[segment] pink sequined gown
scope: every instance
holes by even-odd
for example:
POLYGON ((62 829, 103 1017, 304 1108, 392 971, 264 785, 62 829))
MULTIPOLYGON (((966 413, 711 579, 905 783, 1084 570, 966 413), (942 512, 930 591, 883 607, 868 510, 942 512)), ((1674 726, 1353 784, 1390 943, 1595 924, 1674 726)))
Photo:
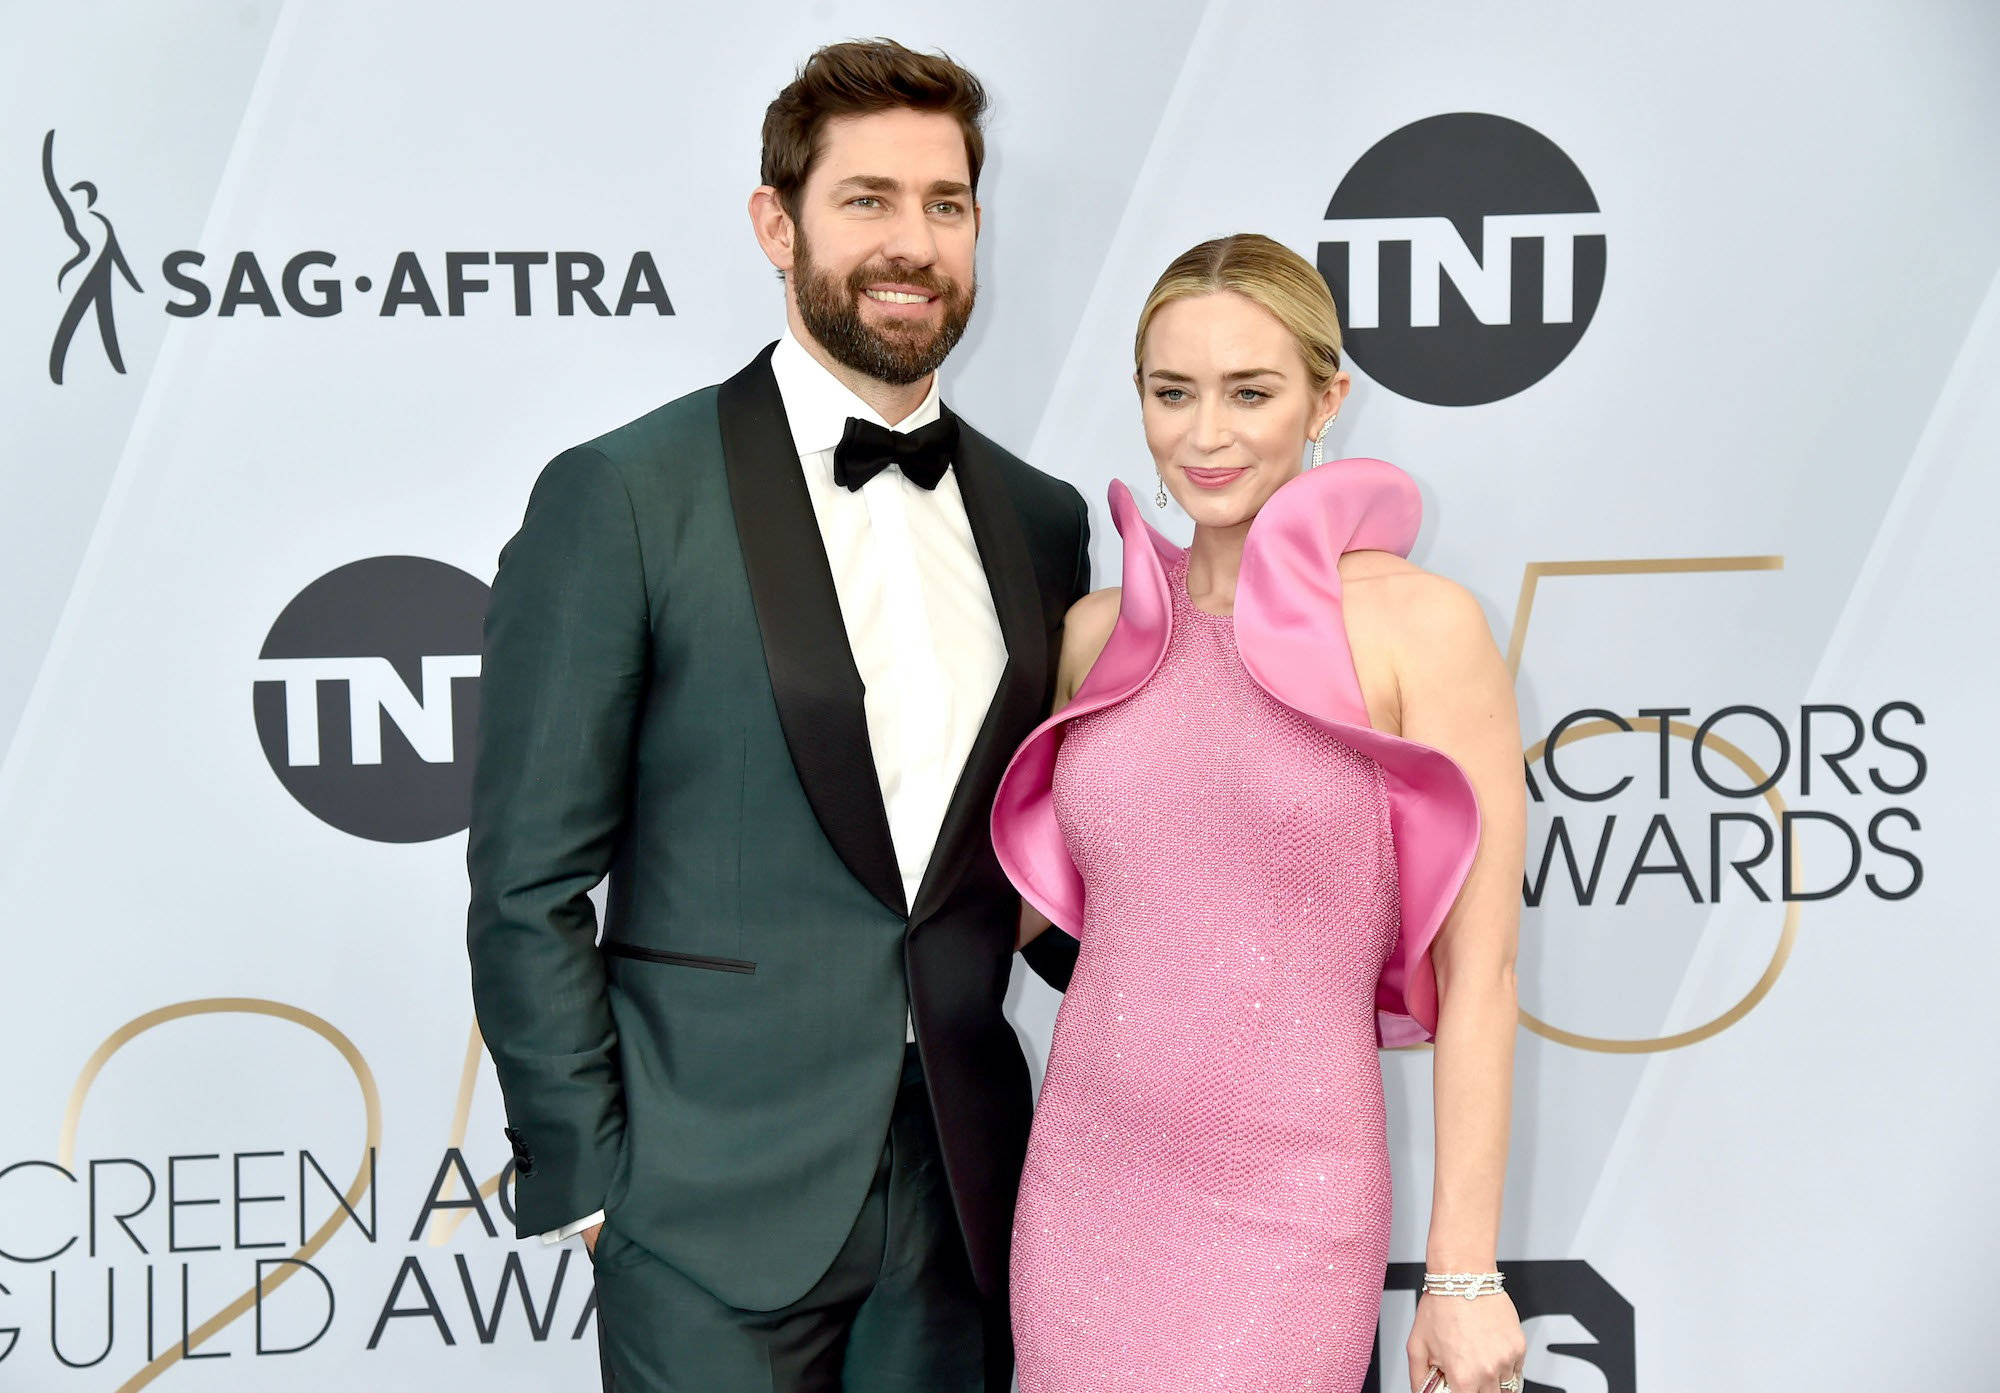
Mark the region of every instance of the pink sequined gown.
POLYGON ((1022 1393, 1357 1393, 1370 1359, 1389 1235, 1390 1188, 1378 1046, 1426 1041, 1436 1031, 1437 991, 1428 952, 1475 856, 1480 817, 1464 773, 1440 751, 1372 729, 1347 645, 1338 558, 1360 548, 1407 554, 1421 524, 1420 494, 1406 474, 1379 460, 1349 459, 1314 470, 1278 489, 1248 531, 1233 619, 1199 613, 1186 598, 1186 554, 1148 526, 1123 484, 1112 484, 1110 508, 1125 545, 1118 623, 1075 699, 1028 738, 1001 781, 993 816, 994 850, 1023 897, 1081 941, 1081 957, 1055 1026, 1050 1065, 1034 1124, 1014 1233, 1012 1303, 1022 1393))
POLYGON ((1059 1015, 1028 1156, 1014 1238, 1013 1295, 1022 1393, 1213 1389, 1354 1393, 1367 1370, 1379 1309, 1392 1210, 1374 991, 1397 928, 1398 885, 1381 769, 1273 699, 1253 682, 1237 655, 1231 618, 1206 615, 1187 600, 1184 565, 1169 571, 1173 630, 1162 666, 1134 697, 1071 723, 1056 757, 1054 811, 1087 891, 1081 956, 1059 1015))

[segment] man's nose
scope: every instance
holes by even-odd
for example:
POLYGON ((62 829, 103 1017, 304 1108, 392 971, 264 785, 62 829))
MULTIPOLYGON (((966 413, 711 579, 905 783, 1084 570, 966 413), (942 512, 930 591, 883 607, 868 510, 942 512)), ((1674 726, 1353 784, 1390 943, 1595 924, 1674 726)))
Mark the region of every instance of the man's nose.
POLYGON ((938 248, 935 234, 921 203, 900 208, 887 229, 882 251, 886 259, 917 267, 928 267, 936 261, 938 248))

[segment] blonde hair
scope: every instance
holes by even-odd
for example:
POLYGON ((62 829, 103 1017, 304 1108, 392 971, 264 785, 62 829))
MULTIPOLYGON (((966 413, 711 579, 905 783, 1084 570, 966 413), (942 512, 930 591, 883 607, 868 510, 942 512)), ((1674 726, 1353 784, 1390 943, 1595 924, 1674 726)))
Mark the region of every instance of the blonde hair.
POLYGON ((1201 243, 1178 256, 1162 273, 1140 311, 1135 340, 1135 370, 1141 371, 1146 334, 1156 313, 1169 303, 1226 290, 1241 294, 1272 314, 1292 335, 1306 365, 1312 392, 1323 391, 1340 368, 1341 333, 1337 308, 1327 284, 1315 268, 1296 252, 1261 234, 1239 233, 1201 243))

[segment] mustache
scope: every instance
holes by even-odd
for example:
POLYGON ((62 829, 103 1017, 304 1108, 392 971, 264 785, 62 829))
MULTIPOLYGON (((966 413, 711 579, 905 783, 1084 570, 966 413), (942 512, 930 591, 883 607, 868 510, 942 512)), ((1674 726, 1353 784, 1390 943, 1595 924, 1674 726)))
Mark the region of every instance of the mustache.
POLYGON ((958 301, 962 293, 958 283, 927 268, 897 267, 884 263, 860 266, 847 277, 848 290, 857 297, 871 284, 885 282, 914 287, 924 293, 949 302, 958 301))

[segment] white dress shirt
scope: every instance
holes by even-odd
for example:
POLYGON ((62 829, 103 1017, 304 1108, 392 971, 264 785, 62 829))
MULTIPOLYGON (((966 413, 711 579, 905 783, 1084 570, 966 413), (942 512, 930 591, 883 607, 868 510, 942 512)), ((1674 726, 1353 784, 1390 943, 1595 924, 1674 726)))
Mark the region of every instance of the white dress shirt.
MULTIPOLYGON (((788 332, 776 347, 771 363, 827 556, 851 652, 865 689, 865 714, 872 753, 908 908, 913 907, 949 803, 1007 662, 1004 641, 955 473, 948 470, 935 489, 922 489, 892 466, 853 491, 835 483, 832 460, 851 416, 900 432, 911 432, 940 418, 937 378, 921 406, 893 427, 828 371, 788 332)), ((603 1220, 601 1212, 545 1235, 545 1241, 557 1242, 603 1220)))

